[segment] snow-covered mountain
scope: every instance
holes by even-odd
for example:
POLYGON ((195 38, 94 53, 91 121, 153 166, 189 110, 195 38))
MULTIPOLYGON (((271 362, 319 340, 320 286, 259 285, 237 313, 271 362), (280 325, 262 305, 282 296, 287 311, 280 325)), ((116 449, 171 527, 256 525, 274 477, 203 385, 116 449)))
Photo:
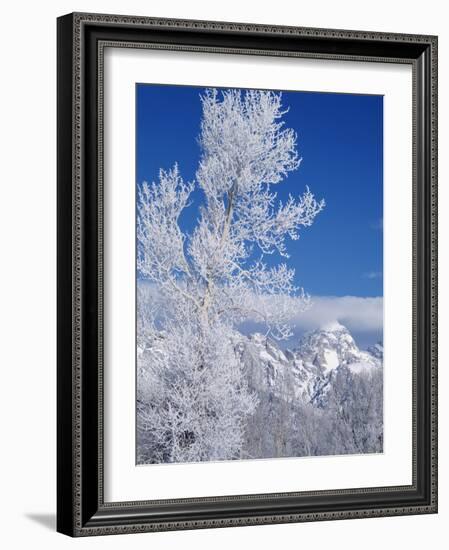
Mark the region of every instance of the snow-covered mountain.
POLYGON ((347 328, 337 322, 325 325, 320 329, 304 335, 299 344, 296 354, 306 363, 312 364, 318 367, 323 375, 327 374, 339 366, 344 365, 348 367, 353 373, 357 373, 365 369, 370 369, 381 365, 381 355, 376 355, 371 351, 363 351, 359 349, 347 328))
POLYGON ((295 397, 299 397, 318 406, 324 406, 326 395, 338 373, 347 373, 358 374, 382 368, 383 349, 381 344, 377 344, 366 351, 360 350, 347 328, 336 322, 325 325, 317 330, 304 334, 295 350, 281 350, 274 340, 258 333, 249 336, 240 342, 239 348, 251 385, 257 390, 282 392, 288 386, 294 393, 295 397))
POLYGON ((372 355, 381 361, 383 361, 383 343, 379 342, 374 345, 369 347, 367 351, 372 355))

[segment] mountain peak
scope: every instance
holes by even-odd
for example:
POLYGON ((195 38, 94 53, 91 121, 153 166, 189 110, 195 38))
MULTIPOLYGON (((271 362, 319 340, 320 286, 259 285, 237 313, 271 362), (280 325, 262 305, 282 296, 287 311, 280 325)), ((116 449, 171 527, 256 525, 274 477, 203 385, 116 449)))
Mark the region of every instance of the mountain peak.
POLYGON ((318 406, 322 405, 337 373, 350 371, 353 375, 360 375, 382 365, 381 348, 380 344, 371 352, 360 350, 348 329, 339 322, 334 321, 303 335, 297 348, 282 350, 275 341, 260 333, 251 334, 241 340, 239 351, 252 385, 260 391, 275 391, 274 388, 288 387, 292 383, 295 397, 302 397, 318 406))
POLYGON ((342 330, 347 330, 345 326, 341 324, 338 320, 334 320, 334 321, 327 322, 322 325, 319 330, 320 330, 327 332, 334 332, 342 330))
POLYGON ((344 365, 354 372, 375 366, 381 361, 380 353, 376 355, 360 350, 347 328, 337 321, 324 324, 320 329, 304 334, 299 343, 299 347, 295 351, 296 357, 300 357, 305 365, 309 364, 318 367, 323 374, 326 375, 340 366, 344 365))

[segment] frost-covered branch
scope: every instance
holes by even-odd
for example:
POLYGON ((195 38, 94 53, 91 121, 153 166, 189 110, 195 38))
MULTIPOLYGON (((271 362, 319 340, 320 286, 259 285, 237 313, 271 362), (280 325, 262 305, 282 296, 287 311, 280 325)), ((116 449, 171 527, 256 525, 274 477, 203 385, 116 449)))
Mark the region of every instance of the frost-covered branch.
POLYGON ((184 183, 179 173, 177 164, 169 171, 160 170, 159 182, 149 184, 145 181, 138 190, 137 213, 137 267, 142 277, 163 286, 170 286, 172 290, 190 299, 195 300, 177 280, 181 277, 191 277, 189 265, 184 253, 185 236, 180 229, 178 223, 179 216, 188 205, 189 197, 194 188, 192 183, 184 183))

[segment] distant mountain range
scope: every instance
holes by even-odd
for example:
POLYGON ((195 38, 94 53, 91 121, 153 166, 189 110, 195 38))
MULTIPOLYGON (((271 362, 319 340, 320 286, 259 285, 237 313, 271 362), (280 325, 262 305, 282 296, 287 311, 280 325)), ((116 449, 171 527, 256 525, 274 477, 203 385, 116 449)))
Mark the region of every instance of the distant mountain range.
POLYGON ((278 394, 287 383, 292 386, 295 396, 318 407, 325 407, 327 394, 338 373, 367 374, 383 367, 383 345, 378 343, 365 351, 360 350, 347 328, 336 322, 325 325, 319 329, 305 334, 294 349, 282 350, 274 340, 259 333, 248 336, 238 343, 238 350, 246 367, 249 380, 256 391, 276 391, 278 394))

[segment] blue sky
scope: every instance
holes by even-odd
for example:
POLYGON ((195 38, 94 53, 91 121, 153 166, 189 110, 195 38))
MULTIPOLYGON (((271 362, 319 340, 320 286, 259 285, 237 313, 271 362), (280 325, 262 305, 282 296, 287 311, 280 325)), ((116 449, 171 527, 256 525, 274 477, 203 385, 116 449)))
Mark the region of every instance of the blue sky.
MULTIPOLYGON (((296 283, 313 296, 347 296, 374 297, 383 295, 383 246, 382 228, 383 204, 383 96, 303 92, 283 92, 283 105, 290 108, 284 118, 286 126, 294 129, 298 135, 298 151, 303 160, 300 167, 275 188, 281 200, 290 194, 300 195, 307 184, 317 198, 324 198, 327 206, 317 217, 314 224, 302 232, 299 241, 288 241, 289 266, 296 269, 296 283)), ((184 180, 193 180, 198 164, 200 150, 197 140, 200 131, 201 109, 200 95, 205 89, 200 87, 138 84, 136 90, 137 153, 136 158, 137 182, 157 180, 159 168, 169 169, 177 161, 184 180)), ((196 219, 197 209, 202 200, 201 190, 192 195, 193 205, 180 220, 184 230, 191 231, 196 219)))

